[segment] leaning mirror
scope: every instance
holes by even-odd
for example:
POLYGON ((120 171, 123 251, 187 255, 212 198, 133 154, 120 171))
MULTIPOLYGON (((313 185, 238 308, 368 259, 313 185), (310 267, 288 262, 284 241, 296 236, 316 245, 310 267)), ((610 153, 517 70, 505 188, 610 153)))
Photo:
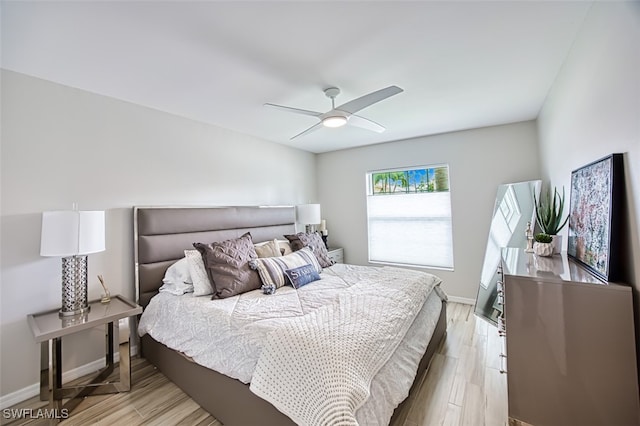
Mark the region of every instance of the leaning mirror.
POLYGON ((502 306, 498 304, 497 291, 497 283, 499 279, 497 272, 501 257, 501 248, 506 247, 518 247, 525 248, 527 242, 525 233, 529 222, 532 230, 535 224, 534 195, 539 196, 541 180, 504 184, 498 187, 481 275, 475 310, 477 315, 496 325, 498 316, 502 311, 502 306))

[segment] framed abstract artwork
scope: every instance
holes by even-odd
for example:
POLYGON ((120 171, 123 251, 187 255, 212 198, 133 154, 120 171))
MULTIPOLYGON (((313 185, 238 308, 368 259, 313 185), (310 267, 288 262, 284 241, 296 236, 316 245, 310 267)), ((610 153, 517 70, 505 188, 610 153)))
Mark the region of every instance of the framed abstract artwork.
POLYGON ((596 275, 606 281, 615 280, 619 273, 618 263, 620 259, 620 229, 623 219, 622 207, 624 192, 623 154, 613 154, 573 171, 571 177, 570 215, 568 237, 568 255, 584 266, 596 275))

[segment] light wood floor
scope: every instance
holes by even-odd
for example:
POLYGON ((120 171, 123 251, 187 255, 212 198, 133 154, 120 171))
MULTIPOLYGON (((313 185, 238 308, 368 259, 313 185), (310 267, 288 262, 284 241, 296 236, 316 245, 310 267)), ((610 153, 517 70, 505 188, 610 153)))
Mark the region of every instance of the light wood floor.
MULTIPOLYGON (((500 342, 495 328, 473 316, 473 306, 454 303, 448 303, 448 328, 445 340, 435 355, 430 367, 421 379, 421 383, 409 397, 409 401, 394 426, 424 426, 447 425, 478 426, 507 426, 507 399, 506 376, 499 371, 500 342)), ((132 360, 132 391, 127 393, 87 397, 60 425, 64 426, 97 424, 102 425, 191 425, 195 426, 222 425, 212 417, 145 360, 136 358, 132 360)), ((36 397, 17 405, 15 409, 26 408, 36 410, 45 405, 36 397)), ((27 420, 9 421, 3 418, 2 425, 47 424, 40 420, 27 420)))

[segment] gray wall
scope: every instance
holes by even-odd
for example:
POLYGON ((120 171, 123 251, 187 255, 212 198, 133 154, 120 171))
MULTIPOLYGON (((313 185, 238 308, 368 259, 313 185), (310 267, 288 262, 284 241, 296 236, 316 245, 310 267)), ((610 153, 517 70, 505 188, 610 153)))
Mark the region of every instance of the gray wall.
MULTIPOLYGON (((2 74, 1 187, 2 201, 0 311, 0 395, 4 396, 34 384, 39 381, 39 351, 26 322, 26 315, 60 305, 60 259, 39 257, 41 211, 69 209, 75 201, 80 208, 106 210, 106 251, 89 256, 90 299, 99 298, 102 289, 95 275, 103 274, 112 293, 133 298, 132 234, 132 205, 263 205, 296 204, 315 200, 315 158, 313 154, 272 143, 136 105, 3 70, 2 74)), ((101 358, 104 336, 98 328, 65 341, 65 369, 72 369, 101 358)))
MULTIPOLYGON (((542 169, 545 180, 553 185, 569 190, 571 171, 612 153, 624 153, 626 197, 625 225, 626 229, 624 281, 634 286, 634 296, 636 319, 636 344, 640 342, 640 234, 640 2, 595 2, 549 95, 538 120, 542 169)), ((563 232, 566 249, 566 227, 563 232)))
POLYGON ((532 121, 444 134, 371 146, 320 154, 317 161, 318 193, 329 232, 330 245, 344 247, 346 262, 356 264, 368 264, 368 248, 366 214, 366 194, 365 173, 373 170, 445 163, 449 164, 453 222, 454 271, 434 270, 444 281, 444 288, 452 298, 475 299, 498 185, 504 183, 521 181, 539 178, 536 123, 532 121))

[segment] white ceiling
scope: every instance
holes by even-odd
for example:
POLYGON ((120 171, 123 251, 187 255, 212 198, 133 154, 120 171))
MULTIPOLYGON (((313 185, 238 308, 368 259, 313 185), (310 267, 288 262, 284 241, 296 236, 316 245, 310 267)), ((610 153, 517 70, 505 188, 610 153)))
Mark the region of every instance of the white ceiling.
POLYGON ((312 152, 322 152, 413 137, 535 119, 592 2, 538 1, 402 2, 398 1, 198 2, 172 1, 111 2, 1 1, 2 28, 2 67, 62 84, 161 110, 312 152), (398 85, 405 91, 358 113, 388 128, 380 134, 357 128, 322 129, 290 142, 289 138, 316 123, 315 117, 292 114, 262 106, 267 102, 323 112, 330 110, 330 101, 323 93, 324 88, 337 85, 341 90, 337 105, 390 85, 398 85))

